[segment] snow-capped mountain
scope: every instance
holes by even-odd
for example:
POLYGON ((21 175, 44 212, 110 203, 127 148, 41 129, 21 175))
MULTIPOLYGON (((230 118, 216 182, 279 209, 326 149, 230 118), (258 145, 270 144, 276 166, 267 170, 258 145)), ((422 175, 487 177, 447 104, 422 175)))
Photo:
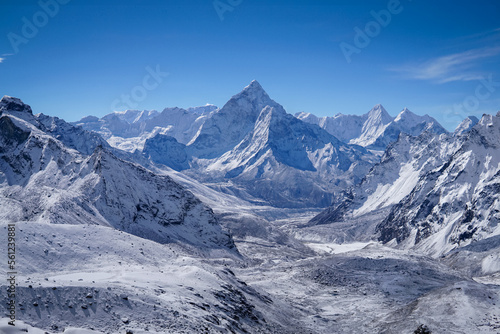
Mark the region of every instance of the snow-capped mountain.
POLYGON ((165 165, 175 170, 180 171, 190 168, 189 162, 190 158, 187 153, 185 144, 180 143, 173 137, 161 134, 157 134, 157 135, 146 140, 144 146, 142 153, 149 159, 157 163, 165 165))
POLYGON ((167 176, 157 175, 138 165, 118 158, 100 142, 95 134, 74 127, 61 120, 42 115, 32 115, 30 108, 18 99, 4 97, 0 102, 0 156, 0 203, 3 208, 0 217, 3 222, 31 221, 64 224, 96 224, 110 227, 163 243, 177 241, 201 247, 233 247, 231 238, 221 228, 211 210, 167 176), (91 145, 95 145, 90 155, 91 145))
POLYGON ((454 132, 455 135, 460 135, 471 130, 479 121, 476 116, 469 116, 461 122, 457 127, 454 132))
POLYGON ((226 192, 238 192, 245 200, 258 201, 280 207, 324 207, 329 205, 334 192, 359 181, 378 158, 360 146, 345 144, 318 126, 304 122, 286 113, 282 106, 271 99, 256 80, 232 98, 223 108, 212 113, 203 124, 194 138, 186 145, 160 135, 150 138, 146 141, 143 153, 155 162, 163 164, 177 170, 182 170, 189 176, 217 187, 226 192))
POLYGON ((485 115, 470 131, 461 136, 459 148, 438 168, 431 171, 422 177, 408 196, 392 209, 390 215, 377 227, 381 234, 380 241, 387 242, 395 238, 398 243, 404 242, 409 246, 416 245, 430 254, 441 254, 453 248, 500 234, 500 214, 500 120, 498 116, 485 115))
POLYGON ((359 182, 389 143, 396 141, 401 132, 416 136, 425 131, 440 133, 447 132, 430 116, 417 116, 405 108, 397 117, 391 117, 381 105, 377 105, 363 116, 342 115, 321 118, 303 113, 295 116, 297 121, 292 120, 278 103, 271 99, 259 83, 254 80, 239 93, 235 95, 220 109, 210 105, 191 109, 167 108, 160 114, 135 111, 117 112, 106 116, 99 120, 86 118, 76 124, 86 129, 92 129, 103 135, 112 146, 132 152, 139 149, 147 159, 185 173, 194 178, 224 192, 236 194, 246 200, 281 206, 303 206, 324 207, 330 204, 333 194, 359 182))
POLYGON ((5 115, 11 115, 26 122, 57 139, 63 143, 68 147, 76 150, 84 154, 91 154, 97 145, 107 148, 111 146, 100 136, 92 132, 77 128, 56 117, 51 117, 41 114, 33 115, 30 106, 23 103, 20 99, 8 96, 4 96, 0 101, 0 116, 5 115))
POLYGON ((195 135, 188 144, 193 155, 202 158, 212 159, 218 157, 232 149, 242 141, 245 137, 253 128, 261 111, 266 107, 282 107, 271 99, 258 82, 254 80, 238 94, 232 97, 221 109, 214 112, 203 124, 195 135))
POLYGON ((310 113, 300 112, 294 116, 305 122, 318 125, 319 126, 343 142, 348 143, 352 139, 361 136, 363 125, 365 122, 367 117, 358 115, 348 115, 338 114, 332 117, 318 117, 310 113))
POLYGON ((129 110, 122 112, 114 112, 99 119, 93 116, 88 116, 83 118, 79 121, 71 124, 84 129, 98 133, 109 142, 111 146, 127 151, 132 152, 136 150, 142 150, 146 140, 158 134, 167 135, 173 137, 181 143, 186 144, 192 139, 208 116, 218 108, 213 105, 206 105, 206 106, 187 108, 189 109, 175 108, 166 108, 160 113, 154 110, 149 111, 129 110))
POLYGON ((334 191, 349 184, 359 181, 376 160, 375 156, 362 148, 345 144, 319 127, 303 122, 286 113, 281 106, 265 106, 259 115, 253 129, 235 148, 216 159, 208 161, 198 161, 214 179, 225 179, 246 189, 251 195, 261 198, 275 206, 325 206, 329 204, 334 191))
POLYGON ((439 134, 447 132, 437 121, 428 115, 420 116, 413 113, 405 107, 396 117, 391 117, 387 112, 382 105, 378 104, 366 114, 360 116, 356 115, 348 115, 338 114, 332 117, 317 117, 309 113, 299 113, 294 116, 306 122, 318 125, 341 140, 347 143, 360 145, 373 150, 383 151, 388 145, 396 140, 401 132, 414 136, 418 136, 422 132, 427 130, 439 134))
POLYGON ((116 118, 130 124, 143 122, 155 117, 159 114, 156 110, 127 110, 122 112, 116 111, 103 117, 102 120, 107 121, 112 124, 113 118, 117 117, 116 118))
POLYGON ((455 248, 500 234, 498 224, 500 204, 498 184, 500 183, 500 116, 485 115, 480 121, 467 132, 460 134, 437 134, 427 131, 416 137, 401 134, 398 141, 388 147, 380 163, 373 167, 362 182, 339 198, 335 204, 312 220, 310 224, 325 224, 378 215, 378 224, 374 232, 380 241, 407 248, 412 247, 433 255, 441 255, 455 248))
POLYGON ((371 110, 370 110, 366 116, 366 120, 363 124, 361 131, 361 135, 358 137, 350 140, 349 142, 352 143, 367 147, 373 146, 376 140, 377 140, 382 136, 386 129, 393 119, 392 118, 383 107, 382 105, 378 104, 371 110))
POLYGON ((357 218, 372 212, 392 206, 408 195, 416 184, 420 176, 442 164, 457 146, 447 134, 437 135, 425 131, 418 137, 401 134, 398 140, 389 146, 382 157, 380 162, 370 170, 357 187, 346 189, 343 193, 338 195, 334 205, 314 218, 311 222, 317 224, 325 224, 335 221, 341 221, 348 218, 357 218))
POLYGON ((428 131, 432 133, 441 134, 448 132, 434 119, 428 115, 420 116, 413 113, 405 107, 396 117, 392 122, 388 123, 380 134, 372 139, 368 136, 364 146, 368 146, 372 148, 384 150, 389 144, 396 141, 400 133, 404 133, 413 136, 417 136, 423 132, 428 131))

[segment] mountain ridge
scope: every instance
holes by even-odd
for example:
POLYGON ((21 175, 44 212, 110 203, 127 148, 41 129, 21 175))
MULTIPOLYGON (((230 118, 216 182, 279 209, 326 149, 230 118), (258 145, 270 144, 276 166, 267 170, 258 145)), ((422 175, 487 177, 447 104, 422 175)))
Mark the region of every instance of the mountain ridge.
MULTIPOLYGON (((269 203, 280 206, 297 205, 328 206, 335 193, 360 181, 368 170, 379 158, 386 146, 395 141, 401 132, 417 135, 426 130, 441 133, 445 131, 435 120, 427 116, 417 116, 405 108, 397 117, 391 117, 380 103, 362 116, 337 115, 333 118, 320 119, 310 114, 296 115, 294 122, 282 106, 270 98, 258 81, 254 80, 240 92, 231 97, 222 108, 205 111, 199 114, 182 109, 169 108, 134 127, 132 132, 122 130, 119 121, 116 129, 105 135, 110 145, 131 151, 135 151, 154 162, 185 173, 203 183, 223 185, 224 191, 237 191, 241 194, 249 192, 248 200, 255 196, 269 203), (278 186, 273 179, 284 181, 284 175, 288 175, 289 188, 282 184, 278 186), (295 178, 304 179, 304 183, 291 180, 295 178), (301 197, 298 202, 294 196, 301 197), (300 187, 308 190, 301 192, 300 187), (119 136, 137 136, 128 138, 119 136)), ((139 111, 106 115, 103 119, 125 117, 130 121, 138 119, 139 111)), ((99 133, 108 132, 111 128, 102 128, 99 133)))
POLYGON ((385 207, 389 210, 376 225, 374 237, 384 243, 399 247, 416 249, 434 256, 439 256, 459 247, 466 246, 472 242, 487 239, 500 234, 500 229, 495 227, 499 219, 498 215, 500 174, 500 121, 498 116, 484 115, 479 122, 468 131, 457 134, 437 134, 427 131, 416 137, 401 134, 398 141, 390 145, 379 163, 375 165, 362 182, 342 198, 334 205, 311 220, 310 224, 314 225, 345 221, 365 215, 369 216, 374 211, 385 207))
POLYGON ((332 117, 326 116, 322 117, 318 117, 308 113, 296 113, 296 117, 310 123, 318 125, 343 141, 348 143, 360 145, 367 148, 383 152, 388 145, 397 140, 399 133, 403 132, 415 136, 426 130, 429 130, 439 134, 447 132, 435 119, 427 115, 421 116, 417 115, 405 108, 395 117, 390 116, 381 104, 377 104, 368 112, 362 115, 350 115, 338 114, 332 117))
POLYGON ((156 174, 139 165, 115 156, 105 142, 96 141, 91 153, 90 146, 75 144, 74 138, 86 141, 85 135, 94 138, 95 134, 76 128, 61 120, 42 115, 32 115, 30 109, 17 103, 11 111, 12 102, 1 99, 0 140, 1 145, 0 158, 0 203, 5 209, 0 216, 3 222, 34 221, 63 224, 95 224, 111 227, 162 243, 180 241, 197 247, 234 249, 234 245, 230 236, 223 231, 212 211, 191 193, 173 181, 169 176, 156 174))

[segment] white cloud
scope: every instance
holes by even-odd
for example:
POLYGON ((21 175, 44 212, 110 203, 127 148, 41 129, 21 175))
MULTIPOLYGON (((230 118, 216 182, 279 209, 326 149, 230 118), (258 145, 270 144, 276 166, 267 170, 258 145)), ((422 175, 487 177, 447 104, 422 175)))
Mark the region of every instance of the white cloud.
POLYGON ((406 65, 400 67, 390 68, 391 71, 397 72, 410 79, 423 80, 430 80, 439 83, 445 83, 455 81, 468 81, 480 79, 483 75, 473 69, 477 66, 479 60, 496 56, 500 54, 500 47, 488 47, 486 48, 473 49, 467 51, 434 58, 418 64, 406 65))
POLYGON ((0 59, 0 63, 3 63, 6 59, 6 57, 14 55, 12 54, 6 53, 8 54, 1 54, 0 59))

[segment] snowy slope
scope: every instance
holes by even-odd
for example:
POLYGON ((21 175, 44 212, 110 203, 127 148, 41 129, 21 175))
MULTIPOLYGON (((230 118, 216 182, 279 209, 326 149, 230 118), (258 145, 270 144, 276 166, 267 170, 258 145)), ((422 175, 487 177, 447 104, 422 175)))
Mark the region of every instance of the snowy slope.
POLYGON ((334 205, 317 216, 309 223, 313 225, 347 221, 372 215, 381 210, 385 210, 384 217, 371 222, 377 225, 373 236, 377 235, 380 241, 407 248, 412 247, 425 253, 437 256, 479 240, 490 238, 500 233, 497 223, 499 209, 500 141, 500 122, 497 116, 485 115, 471 130, 460 135, 446 134, 437 135, 427 131, 416 137, 401 135, 396 143, 389 146, 381 160, 367 175, 359 185, 339 196, 334 205))
POLYGON ((500 327, 500 287, 493 276, 484 277, 484 283, 461 271, 464 267, 454 269, 436 259, 403 250, 397 250, 374 243, 335 245, 319 242, 309 242, 311 248, 320 250, 314 255, 297 255, 297 250, 269 244, 260 239, 248 238, 237 245, 246 256, 253 257, 258 265, 238 269, 234 272, 250 285, 269 292, 273 299, 289 299, 300 311, 297 315, 303 325, 311 326, 311 333, 377 333, 412 334, 421 324, 425 324, 433 333, 484 333, 497 334, 500 327), (339 249, 339 253, 324 251, 331 248, 339 249))
MULTIPOLYGON (((88 334, 83 329, 93 330, 98 333, 184 333, 302 333, 305 329, 293 318, 293 312, 287 304, 271 300, 267 295, 247 285, 223 264, 232 263, 233 259, 211 255, 205 259, 195 256, 176 243, 164 245, 116 230, 97 225, 87 225, 49 224, 41 222, 17 222, 18 265, 17 310, 18 320, 51 333, 88 334)), ((6 294, 1 294, 0 312, 5 314, 6 294)), ((0 274, 6 275, 5 266, 1 266, 0 274)), ((7 224, 1 223, 2 237, 7 224)), ((24 327, 19 323, 15 323, 20 328, 24 327)), ((2 282, 1 289, 6 288, 2 282)))
POLYGON ((479 121, 475 116, 469 116, 461 122, 457 127, 454 132, 455 135, 460 135, 471 130, 479 121))
MULTIPOLYGON (((107 333, 124 333, 128 330, 134 333, 322 333, 412 333, 421 324, 425 324, 435 333, 497 333, 500 323, 498 316, 500 297, 499 285, 490 280, 485 283, 478 282, 459 268, 453 269, 438 260, 401 250, 396 250, 373 243, 362 245, 345 245, 340 253, 309 252, 256 238, 247 238, 237 242, 247 260, 240 263, 229 258, 197 259, 176 244, 163 245, 112 229, 95 225, 68 225, 25 222, 18 222, 19 265, 18 312, 21 321, 29 324, 29 330, 37 333, 31 325, 53 334, 76 327, 107 333)), ((314 248, 321 249, 331 245, 315 243, 314 248)), ((5 295, 1 295, 0 308, 3 312, 5 295)), ((0 268, 0 274, 5 275, 4 268, 0 268)))
POLYGON ((370 170, 359 185, 340 194, 333 205, 312 220, 311 224, 326 224, 337 221, 342 221, 348 218, 357 218, 369 213, 389 207, 396 204, 409 194, 416 185, 420 177, 443 163, 452 152, 456 149, 457 145, 446 134, 438 135, 428 132, 424 132, 418 137, 401 134, 398 140, 387 148, 379 163, 370 170))
POLYGON ((366 120, 363 125, 360 136, 356 138, 350 140, 350 143, 356 144, 367 147, 373 145, 376 140, 383 134, 387 127, 392 121, 392 118, 383 107, 382 105, 378 104, 373 109, 369 111, 367 115, 366 120))
POLYGON ((348 143, 352 139, 357 138, 361 136, 363 125, 367 119, 367 115, 350 115, 338 114, 332 117, 318 117, 310 113, 301 112, 296 114, 295 117, 305 122, 318 125, 319 126, 343 142, 348 143))
POLYGON ((68 147, 49 133, 44 132, 26 120, 34 121, 32 114, 25 111, 9 110, 4 98, 0 103, 0 157, 0 202, 3 209, 0 218, 4 222, 27 221, 36 221, 63 224, 96 224, 113 227, 139 236, 164 243, 178 241, 199 247, 217 248, 234 247, 230 237, 221 228, 211 210, 191 194, 166 176, 155 174, 138 165, 119 159, 105 148, 99 145, 91 155, 86 155, 68 147))
POLYGON ((399 243, 404 243, 408 246, 414 245, 428 253, 438 255, 457 247, 500 234, 498 223, 500 208, 500 192, 498 187, 500 183, 500 116, 484 115, 477 125, 457 139, 462 143, 443 165, 421 177, 418 183, 409 195, 394 208, 386 220, 380 224, 381 240, 387 242, 394 238, 399 243))

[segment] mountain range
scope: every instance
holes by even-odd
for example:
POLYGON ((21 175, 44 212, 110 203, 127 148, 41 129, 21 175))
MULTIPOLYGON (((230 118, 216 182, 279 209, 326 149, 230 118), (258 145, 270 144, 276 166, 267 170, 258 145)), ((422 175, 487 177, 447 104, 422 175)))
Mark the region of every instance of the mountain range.
MULTIPOLYGON (((416 115, 405 109, 394 118, 379 104, 366 114, 319 117, 304 113, 291 115, 268 95, 257 81, 252 82, 220 108, 210 105, 192 108, 166 108, 162 112, 133 110, 114 112, 101 118, 90 116, 73 123, 34 112, 18 98, 4 96, 0 101, 0 225, 5 232, 9 223, 16 227, 17 332, 83 334, 124 333, 413 333, 418 328, 429 328, 436 333, 497 333, 500 326, 500 138, 500 114, 467 118, 450 134, 433 117, 416 115)), ((7 314, 8 294, 0 295, 0 308, 7 314)), ((13 332, 4 319, 0 319, 0 331, 13 332)), ((0 273, 7 275, 6 266, 0 266, 0 273)))
POLYGON ((308 114, 289 115, 278 102, 273 101, 257 81, 253 81, 219 109, 212 105, 189 109, 169 108, 160 113, 153 111, 129 111, 112 113, 100 119, 86 117, 73 125, 104 134, 111 145, 141 153, 152 161, 182 172, 197 180, 227 193, 235 194, 251 202, 291 208, 325 207, 331 204, 334 194, 347 187, 357 184, 378 160, 382 150, 403 132, 416 136, 424 131, 439 133, 447 132, 430 116, 418 116, 405 109, 395 118, 391 117, 380 104, 363 116, 347 115, 321 118, 308 114))
POLYGON ((73 126, 61 120, 43 115, 32 115, 31 108, 18 99, 4 96, 0 101, 0 134, 1 158, 0 163, 1 205, 3 209, 0 217, 3 222, 32 221, 50 223, 94 224, 108 226, 149 239, 164 243, 179 239, 199 246, 216 247, 233 247, 231 237, 223 232, 211 210, 167 176, 157 175, 136 164, 118 158, 108 149, 108 145, 98 135, 73 126))
POLYGON ((306 122, 317 125, 324 129, 334 136, 347 143, 360 145, 370 149, 384 151, 389 144, 397 140, 400 133, 405 133, 414 136, 416 136, 425 131, 428 131, 439 134, 447 132, 435 119, 427 115, 421 116, 415 114, 405 108, 395 117, 391 117, 387 112, 382 105, 378 104, 372 110, 362 115, 348 115, 338 114, 332 117, 318 117, 312 114, 302 112, 295 115, 298 118, 306 122))
POLYGON ((348 190, 329 208, 311 220, 311 224, 328 224, 378 215, 374 234, 381 242, 404 248, 419 249, 427 254, 438 256, 445 254, 452 250, 480 240, 492 238, 500 233, 498 224, 500 208, 499 190, 500 174, 500 114, 496 116, 485 115, 479 120, 472 118, 466 118, 454 133, 437 134, 425 132, 416 137, 404 134, 400 135, 398 140, 387 148, 379 163, 373 167, 360 184, 348 190), (383 212, 382 217, 376 213, 383 212))

